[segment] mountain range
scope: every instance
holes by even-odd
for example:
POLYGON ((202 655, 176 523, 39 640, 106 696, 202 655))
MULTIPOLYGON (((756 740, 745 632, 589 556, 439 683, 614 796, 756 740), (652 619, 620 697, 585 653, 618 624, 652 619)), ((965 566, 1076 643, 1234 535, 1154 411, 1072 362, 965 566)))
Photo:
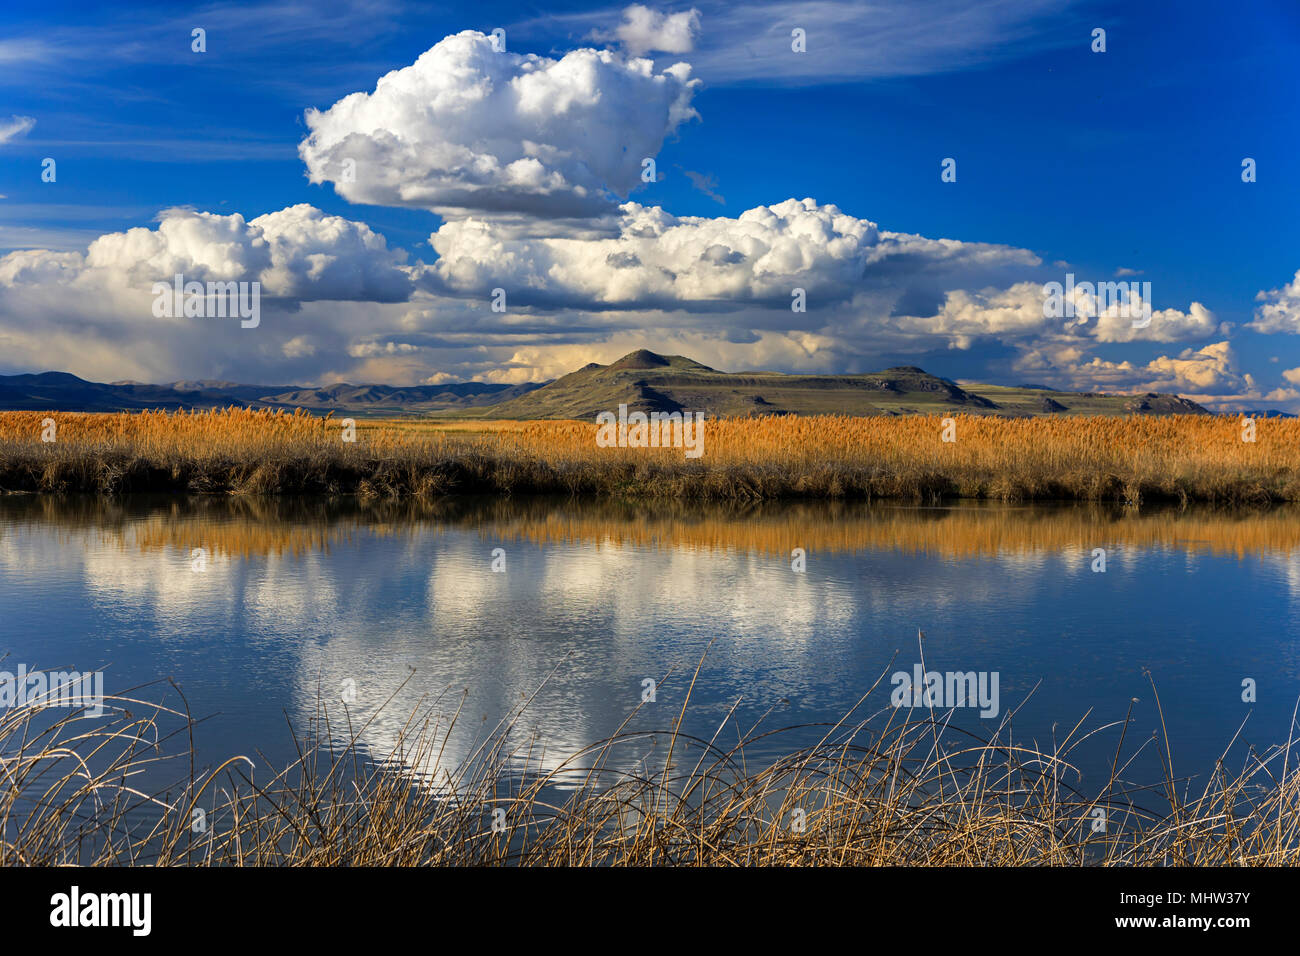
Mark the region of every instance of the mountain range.
POLYGON ((405 387, 377 384, 354 385, 339 383, 318 387, 287 385, 260 386, 213 380, 182 381, 158 385, 129 382, 95 383, 61 372, 0 376, 0 410, 129 411, 149 409, 212 408, 234 405, 265 408, 302 408, 323 413, 331 410, 361 414, 453 413, 515 398, 540 387, 536 384, 514 385, 472 382, 405 387))
POLYGON ((954 382, 909 365, 866 374, 808 375, 760 371, 722 372, 683 356, 665 356, 641 348, 606 366, 593 363, 548 383, 513 385, 473 382, 415 386, 337 383, 315 387, 284 385, 257 386, 224 381, 181 381, 157 385, 130 382, 94 383, 64 372, 0 376, 0 410, 119 411, 240 406, 379 416, 405 415, 524 419, 547 418, 593 419, 599 411, 617 411, 619 404, 644 411, 701 411, 710 415, 826 414, 895 415, 949 411, 1021 417, 1052 414, 1208 414, 1198 403, 1170 394, 1118 395, 1058 391, 1035 385, 1001 386, 954 382))

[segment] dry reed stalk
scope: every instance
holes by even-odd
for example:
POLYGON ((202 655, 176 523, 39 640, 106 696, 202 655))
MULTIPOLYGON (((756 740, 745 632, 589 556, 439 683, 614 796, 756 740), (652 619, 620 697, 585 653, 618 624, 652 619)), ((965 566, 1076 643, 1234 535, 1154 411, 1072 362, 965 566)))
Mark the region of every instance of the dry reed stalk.
POLYGON ((101 720, 25 705, 0 714, 0 865, 135 864, 194 866, 481 865, 948 865, 975 866, 1292 865, 1300 861, 1300 773, 1289 758, 1291 743, 1252 757, 1239 774, 1219 766, 1197 793, 1175 776, 1159 737, 1124 753, 1130 718, 1084 733, 1080 723, 1048 752, 1000 739, 978 740, 950 728, 945 712, 866 711, 874 687, 850 713, 821 731, 821 738, 763 766, 751 766, 745 751, 797 730, 769 731, 756 726, 731 745, 719 744, 726 722, 709 740, 692 736, 677 723, 656 734, 622 728, 611 737, 542 770, 535 761, 537 741, 513 742, 525 704, 487 735, 457 767, 440 766, 444 743, 460 716, 417 711, 404 722, 389 753, 368 753, 363 743, 366 727, 319 709, 307 735, 295 736, 298 758, 267 780, 248 758, 234 757, 208 773, 194 769, 192 720, 185 709, 115 697, 101 720), (1101 732, 1119 736, 1109 780, 1089 795, 1077 791, 1070 755, 1101 732), (1148 746, 1161 749, 1165 795, 1125 780, 1126 767, 1148 746), (182 767, 180 784, 162 793, 145 793, 133 782, 165 765, 182 767), (653 735, 676 758, 653 767, 634 759, 653 735), (1105 808, 1109 825, 1098 833, 1088 825, 1096 808, 1105 808))

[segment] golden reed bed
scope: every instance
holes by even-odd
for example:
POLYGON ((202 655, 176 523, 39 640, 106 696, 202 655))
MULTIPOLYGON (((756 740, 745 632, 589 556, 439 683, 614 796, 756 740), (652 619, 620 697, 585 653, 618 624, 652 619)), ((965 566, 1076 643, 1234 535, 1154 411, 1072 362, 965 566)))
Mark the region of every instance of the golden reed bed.
POLYGON ((941 440, 945 420, 938 417, 777 417, 709 420, 701 457, 688 459, 681 448, 599 447, 594 422, 461 423, 441 427, 418 422, 358 422, 352 443, 342 421, 303 414, 231 409, 214 412, 105 414, 0 412, 0 488, 11 491, 98 492, 185 490, 194 492, 359 494, 366 497, 436 496, 452 492, 535 492, 715 499, 818 498, 987 498, 1006 501, 1056 498, 1100 501, 1191 500, 1238 503, 1300 500, 1300 420, 1260 419, 1250 431, 1233 416, 1099 417, 1013 419, 957 415, 951 421, 952 443, 941 440))

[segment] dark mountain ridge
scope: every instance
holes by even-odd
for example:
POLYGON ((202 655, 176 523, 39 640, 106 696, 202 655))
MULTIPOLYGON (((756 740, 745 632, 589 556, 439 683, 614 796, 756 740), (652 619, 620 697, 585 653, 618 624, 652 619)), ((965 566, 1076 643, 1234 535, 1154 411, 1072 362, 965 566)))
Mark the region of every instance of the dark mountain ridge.
POLYGON ((0 409, 66 411, 120 411, 241 406, 376 415, 426 415, 524 419, 561 418, 587 420, 621 405, 647 412, 691 411, 730 416, 793 414, 895 415, 946 412, 1011 416, 1091 414, 1208 414, 1202 406, 1180 396, 1152 393, 1137 395, 1061 392, 1037 386, 1008 387, 957 382, 931 374, 916 366, 898 366, 867 374, 790 374, 753 370, 731 373, 716 370, 686 357, 638 349, 605 366, 594 362, 549 383, 514 385, 468 382, 413 386, 337 383, 319 386, 260 386, 213 380, 182 381, 158 385, 130 382, 94 383, 62 371, 0 376, 0 409))
POLYGON ((737 416, 787 414, 898 415, 916 413, 959 412, 1020 417, 1047 414, 1207 414, 1197 403, 1171 395, 1099 395, 958 383, 913 366, 897 366, 873 373, 796 375, 763 371, 722 372, 683 356, 660 355, 641 348, 606 366, 594 362, 520 397, 502 401, 489 410, 491 417, 525 419, 543 418, 590 419, 602 411, 617 411, 619 405, 646 412, 698 411, 710 415, 737 416))
POLYGON ((475 408, 524 395, 539 386, 468 382, 403 387, 390 385, 337 383, 316 388, 287 385, 252 385, 216 381, 178 382, 156 385, 131 382, 95 383, 61 371, 0 376, 0 409, 98 412, 155 409, 203 409, 235 405, 258 408, 302 408, 313 411, 351 411, 375 413, 431 413, 475 408))

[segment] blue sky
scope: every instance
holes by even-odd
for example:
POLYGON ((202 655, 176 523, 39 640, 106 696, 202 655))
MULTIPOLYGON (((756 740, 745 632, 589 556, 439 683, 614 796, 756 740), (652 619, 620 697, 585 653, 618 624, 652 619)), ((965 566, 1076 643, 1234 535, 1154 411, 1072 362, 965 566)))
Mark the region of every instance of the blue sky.
POLYGON ((0 15, 0 252, 0 373, 61 367, 99 379, 231 378, 254 381, 541 379, 645 345, 729 368, 862 371, 905 361, 951 377, 1116 390, 1174 390, 1227 406, 1297 408, 1300 401, 1300 185, 1297 181, 1300 7, 1286 2, 1122 4, 1011 0, 973 7, 953 2, 826 3, 629 5, 623 4, 143 4, 9 4, 0 15), (1155 320, 1138 335, 1094 319, 1067 330, 1031 320, 1046 281, 1111 281, 1149 281, 1155 320), (186 266, 193 279, 261 279, 267 302, 261 327, 151 315, 148 287, 186 266), (498 127, 443 112, 428 91, 530 74, 529 55, 557 65, 540 112, 521 106, 498 127), (474 201, 453 181, 466 150, 493 163, 536 154, 547 184, 473 183, 474 201), (411 64, 448 36, 505 29, 504 73, 468 77, 480 61, 468 46, 417 71, 411 64), (407 84, 361 119, 330 108, 348 94, 374 94, 380 76, 408 68, 407 84), (655 158, 659 181, 633 183, 619 165, 582 152, 636 149, 655 158), (672 237, 618 221, 624 199, 675 217, 672 237), (812 198, 757 235, 735 223, 745 210, 812 198), (351 149, 381 182, 341 189, 334 166, 351 149), (243 253, 195 252, 233 223, 193 216, 235 216, 243 253), (653 60, 652 79, 682 61, 690 79, 650 85, 626 64, 638 55, 653 60), (564 67, 585 47, 613 56, 590 76, 564 67), (571 95, 604 104, 576 120, 551 101, 571 95), (808 288, 808 313, 791 315, 780 289, 808 288), (485 306, 495 287, 518 303, 499 316, 485 306), (167 209, 176 221, 169 239, 141 239, 131 228, 166 232, 167 209), (879 230, 838 226, 827 206, 879 230), (807 30, 807 53, 790 50, 792 28, 807 30), (941 182, 940 161, 956 158, 957 182, 941 182), (192 28, 206 29, 206 52, 191 52, 192 28), (1242 182, 1243 158, 1257 161, 1257 182, 1242 182), (45 157, 57 162, 55 182, 41 180, 45 157), (1095 28, 1106 30, 1106 52, 1092 51, 1095 28), (703 265, 696 248, 722 250, 703 265), (314 133, 306 109, 326 117, 314 133), (264 234, 247 223, 270 214, 264 234))

